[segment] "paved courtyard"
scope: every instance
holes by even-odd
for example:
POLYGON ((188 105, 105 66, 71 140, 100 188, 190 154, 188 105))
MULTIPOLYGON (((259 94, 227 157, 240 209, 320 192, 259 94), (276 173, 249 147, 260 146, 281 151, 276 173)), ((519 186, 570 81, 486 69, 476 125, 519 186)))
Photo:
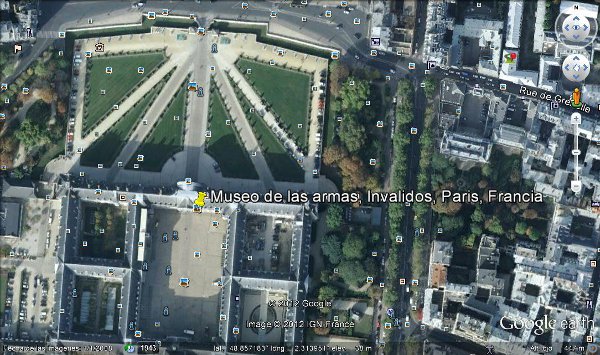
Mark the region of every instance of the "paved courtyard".
POLYGON ((191 329, 195 333, 191 338, 197 342, 207 342, 218 333, 220 287, 213 283, 221 278, 222 270, 222 251, 221 247, 227 228, 227 221, 223 220, 220 215, 205 213, 200 214, 157 208, 148 223, 152 241, 147 245, 151 249, 148 259, 148 271, 144 273, 144 279, 141 297, 142 307, 140 328, 144 336, 159 338, 166 335, 186 337, 191 337, 183 331, 191 329), (181 277, 189 278, 189 287, 180 286, 181 277), (163 233, 168 233, 168 242, 162 242, 163 233), (178 232, 178 240, 173 240, 173 230, 178 232), (170 266, 171 275, 167 275, 166 268, 170 266), (213 226, 213 221, 219 221, 218 227, 213 226), (168 307, 168 316, 164 315, 165 307, 168 307), (193 254, 200 251, 198 258, 193 254))

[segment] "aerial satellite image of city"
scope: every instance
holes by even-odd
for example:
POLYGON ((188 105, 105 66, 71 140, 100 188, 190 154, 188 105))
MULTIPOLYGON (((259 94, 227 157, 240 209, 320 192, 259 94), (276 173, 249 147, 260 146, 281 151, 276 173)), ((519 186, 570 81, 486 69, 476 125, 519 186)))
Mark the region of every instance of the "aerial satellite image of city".
POLYGON ((542 355, 600 355, 600 0, 72 0, 0 0, 0 354, 187 354, 542 355))

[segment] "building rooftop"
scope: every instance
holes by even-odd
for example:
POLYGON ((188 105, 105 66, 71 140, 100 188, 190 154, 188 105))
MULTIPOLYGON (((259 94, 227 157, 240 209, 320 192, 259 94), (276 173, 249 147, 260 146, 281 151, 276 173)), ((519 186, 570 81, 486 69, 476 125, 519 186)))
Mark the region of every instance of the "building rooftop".
POLYGON ((3 178, 2 181, 2 190, 1 194, 3 198, 27 199, 35 197, 35 191, 34 186, 32 181, 28 180, 16 180, 3 178))
POLYGON ((12 202, 0 202, 0 235, 4 236, 8 236, 19 237, 21 230, 21 218, 22 206, 20 203, 12 202))
POLYGON ((451 260, 453 253, 453 249, 452 242, 438 241, 433 241, 431 262, 446 265, 450 265, 451 260))
POLYGON ((508 48, 519 48, 520 41, 521 35, 521 30, 523 11, 523 0, 513 0, 509 2, 509 8, 507 18, 507 26, 505 46, 508 48))
POLYGON ((462 105, 467 88, 465 83, 452 80, 445 80, 447 79, 441 81, 441 101, 457 105, 462 105))

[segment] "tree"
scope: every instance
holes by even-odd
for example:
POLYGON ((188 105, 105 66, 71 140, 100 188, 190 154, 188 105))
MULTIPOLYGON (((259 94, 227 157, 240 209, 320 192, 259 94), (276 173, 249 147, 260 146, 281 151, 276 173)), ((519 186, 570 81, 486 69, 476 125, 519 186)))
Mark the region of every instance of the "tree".
POLYGON ((358 286, 362 284, 366 281, 367 274, 363 266, 360 261, 356 260, 344 260, 339 264, 338 269, 338 273, 347 284, 354 286, 358 286))
POLYGON ((8 257, 10 253, 11 249, 11 246, 7 244, 0 246, 0 255, 2 255, 4 257, 8 257))
POLYGON ((365 258, 365 253, 366 243, 364 239, 360 237, 355 234, 351 234, 346 237, 343 243, 342 248, 342 252, 345 259, 354 259, 361 260, 365 258))
POLYGON ((538 216, 538 214, 536 210, 532 209, 528 209, 524 211, 522 215, 524 219, 536 219, 538 216))
POLYGON ((483 229, 482 229, 481 225, 477 224, 471 224, 470 229, 472 234, 476 236, 478 236, 482 234, 483 233, 483 229))
POLYGON ((323 154, 323 162, 328 165, 336 165, 340 161, 348 156, 348 153, 344 147, 337 145, 333 145, 325 148, 323 154))
POLYGON ((376 274, 377 276, 378 269, 377 265, 378 265, 373 258, 368 258, 364 263, 366 273, 367 271, 367 276, 372 276, 373 278, 376 274))
POLYGON ((376 243, 379 242, 380 238, 380 233, 376 231, 373 231, 371 235, 371 241, 372 243, 376 243))
POLYGON ((50 72, 47 66, 42 61, 38 60, 34 67, 34 69, 35 75, 41 78, 48 78, 50 74, 50 72))
POLYGON ((444 231, 444 233, 451 233, 460 231, 464 226, 464 221, 462 217, 460 216, 452 216, 440 215, 440 224, 442 227, 444 231))
POLYGON ((329 300, 333 300, 338 294, 338 289, 330 285, 325 285, 319 288, 318 298, 320 301, 329 300))
POLYGON ((339 61, 332 61, 329 67, 330 74, 329 77, 329 83, 331 92, 333 96, 338 96, 343 82, 348 78, 349 74, 349 68, 344 64, 339 61))
POLYGON ((485 229, 491 233, 498 235, 502 235, 504 234, 504 230, 500 221, 498 217, 497 216, 493 216, 493 217, 485 222, 485 229))
POLYGON ((526 233, 527 235, 531 240, 536 241, 541 237, 541 232, 538 230, 532 227, 529 227, 526 233))
POLYGON ((326 234, 322 239, 321 244, 321 248, 323 253, 328 259, 330 263, 336 265, 341 262, 342 256, 342 252, 341 243, 337 235, 333 234, 326 234))
POLYGON ((525 222, 519 221, 521 222, 517 222, 515 226, 515 231, 516 233, 521 235, 525 235, 527 231, 527 226, 525 222))
POLYGON ((328 229, 333 230, 337 229, 342 226, 343 220, 343 215, 344 211, 343 207, 339 204, 331 204, 328 206, 327 213, 326 222, 328 229))
POLYGON ((338 166, 339 166, 342 177, 343 177, 342 186, 345 191, 349 191, 358 189, 364 187, 368 176, 364 163, 356 155, 351 157, 347 157, 341 160, 338 166))
POLYGON ((63 115, 66 113, 67 109, 65 102, 61 100, 60 99, 57 103, 57 113, 63 115))
POLYGON ((35 146, 41 146, 46 144, 50 142, 50 136, 47 130, 43 129, 38 125, 34 123, 29 119, 25 119, 22 123, 18 131, 16 132, 15 137, 23 144, 29 149, 35 146))
POLYGON ((427 98, 429 100, 433 98, 437 84, 435 80, 431 77, 427 77, 423 82, 425 86, 424 87, 424 91, 427 98))
POLYGON ((462 204, 451 200, 446 200, 444 203, 441 198, 442 194, 442 190, 438 190, 435 192, 436 198, 436 203, 432 205, 432 209, 438 213, 443 214, 450 215, 454 215, 458 213, 462 207, 462 204))
POLYGON ((471 216, 471 220, 474 222, 478 222, 480 223, 484 221, 486 217, 485 216, 485 215, 481 209, 480 205, 476 206, 471 216))
POLYGON ((482 175, 486 177, 490 177, 492 174, 492 169, 490 164, 484 164, 481 169, 482 175))
POLYGON ((365 105, 367 99, 368 99, 370 90, 369 87, 369 82, 365 80, 360 80, 354 77, 349 77, 343 85, 340 91, 340 97, 342 101, 341 107, 344 113, 350 112, 350 113, 354 112, 355 113, 361 110, 365 105))
POLYGON ((350 153, 355 153, 364 147, 365 143, 366 133, 364 126, 359 122, 356 116, 348 114, 344 118, 341 123, 339 131, 339 136, 342 143, 343 143, 350 153))

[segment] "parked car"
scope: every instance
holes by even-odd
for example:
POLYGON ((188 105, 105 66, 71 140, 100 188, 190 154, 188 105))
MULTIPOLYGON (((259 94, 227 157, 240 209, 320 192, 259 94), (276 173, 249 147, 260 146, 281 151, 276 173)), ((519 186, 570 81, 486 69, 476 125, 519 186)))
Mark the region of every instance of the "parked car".
POLYGON ((178 231, 174 230, 172 233, 172 238, 173 240, 177 240, 179 239, 178 235, 178 231))
POLYGON ((165 275, 169 276, 172 275, 172 270, 170 265, 167 265, 165 269, 165 275))

